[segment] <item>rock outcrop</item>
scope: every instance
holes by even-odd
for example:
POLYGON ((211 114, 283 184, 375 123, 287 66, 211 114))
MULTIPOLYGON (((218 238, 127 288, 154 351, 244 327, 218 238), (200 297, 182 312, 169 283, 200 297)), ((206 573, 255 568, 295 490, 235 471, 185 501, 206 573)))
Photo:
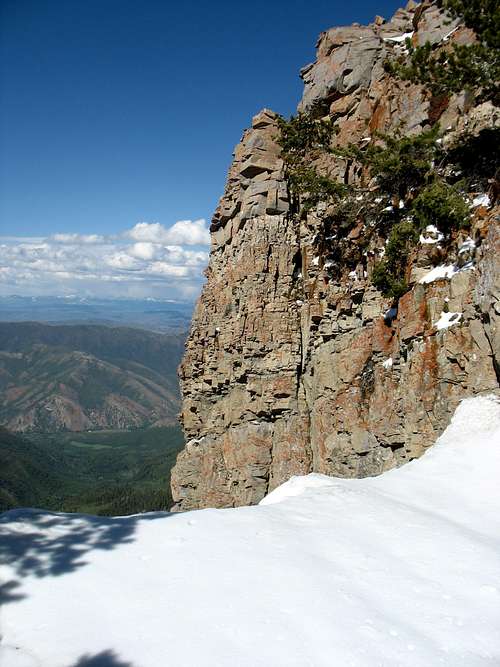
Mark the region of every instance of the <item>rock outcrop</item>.
MULTIPOLYGON (((172 489, 177 509, 252 504, 293 475, 315 472, 353 477, 377 474, 421 455, 446 427, 457 404, 465 396, 498 389, 500 374, 500 236, 498 210, 484 197, 475 202, 470 230, 457 234, 444 257, 436 238, 424 238, 411 262, 410 288, 396 306, 369 282, 377 249, 362 246, 362 225, 354 226, 346 240, 356 251, 338 274, 332 275, 337 239, 325 235, 323 203, 298 220, 289 214, 290 204, 275 114, 267 109, 256 115, 236 149, 225 192, 212 222, 212 245, 206 283, 195 312, 180 373, 183 400, 182 417, 187 443, 172 472, 172 489)), ((472 39, 468 29, 447 23, 434 3, 410 4, 387 22, 378 16, 372 25, 332 29, 320 35, 316 62, 301 71, 306 87, 298 109, 328 115, 338 127, 337 144, 364 143, 379 133, 401 129, 415 135, 439 117, 447 142, 468 122, 471 128, 498 123, 494 106, 471 107, 464 95, 437 103, 418 86, 389 77, 382 65, 388 54, 403 47, 406 35, 416 43, 472 39)), ((360 169, 347 159, 329 158, 319 166, 343 183, 357 183, 360 169)))

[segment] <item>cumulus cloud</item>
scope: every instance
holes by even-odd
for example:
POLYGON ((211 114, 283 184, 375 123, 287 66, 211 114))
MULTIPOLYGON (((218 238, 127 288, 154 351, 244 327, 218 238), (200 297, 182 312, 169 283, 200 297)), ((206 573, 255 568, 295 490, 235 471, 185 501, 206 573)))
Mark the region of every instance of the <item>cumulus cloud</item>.
POLYGON ((104 260, 107 266, 116 269, 126 271, 137 271, 141 269, 141 263, 134 258, 129 255, 125 252, 117 252, 110 255, 104 256, 104 260))
POLYGON ((191 272, 190 267, 170 264, 167 262, 158 261, 150 265, 147 270, 149 274, 155 275, 162 276, 185 277, 189 276, 191 272))
POLYGON ((135 240, 161 244, 184 245, 198 245, 202 246, 210 244, 210 235, 204 219, 194 220, 196 221, 182 220, 177 222, 171 227, 167 229, 159 223, 153 223, 141 222, 136 224, 126 235, 135 240))
POLYGON ((199 292, 203 278, 203 271, 208 261, 207 245, 209 241, 209 234, 204 220, 178 221, 168 229, 159 223, 140 222, 132 228, 114 236, 105 236, 94 234, 59 233, 43 238, 0 237, 0 293, 33 295, 50 294, 67 294, 75 291, 96 296, 150 296, 170 298, 193 298, 199 292))
POLYGON ((146 260, 150 260, 154 259, 158 252, 158 246, 150 242, 137 242, 132 245, 128 250, 129 255, 138 259, 146 260))

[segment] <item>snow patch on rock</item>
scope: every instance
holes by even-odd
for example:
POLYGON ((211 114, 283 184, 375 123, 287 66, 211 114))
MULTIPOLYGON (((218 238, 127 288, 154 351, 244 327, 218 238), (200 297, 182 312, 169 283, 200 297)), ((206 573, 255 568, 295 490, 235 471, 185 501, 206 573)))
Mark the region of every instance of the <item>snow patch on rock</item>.
POLYGON ((408 39, 411 39, 412 35, 413 37, 414 32, 413 31, 411 32, 407 32, 401 35, 386 37, 382 39, 386 42, 403 43, 408 39))
POLYGON ((478 195, 474 198, 472 203, 472 207, 476 207, 483 206, 488 208, 491 204, 489 195, 483 193, 478 195))
POLYGON ((422 277, 419 281, 420 284, 428 284, 440 279, 451 279, 455 273, 457 273, 458 269, 455 265, 452 264, 448 265, 444 265, 438 266, 434 268, 422 277))
POLYGON ((385 368, 383 369, 389 370, 391 369, 393 365, 393 361, 392 357, 390 357, 382 363, 382 366, 385 368))
POLYGON ((462 313, 452 312, 442 312, 440 318, 433 325, 439 330, 445 329, 457 324, 460 323, 462 317, 462 313))
POLYGON ((421 244, 436 244, 440 242, 445 236, 439 231, 435 225, 428 225, 426 228, 424 233, 420 234, 419 240, 421 244))

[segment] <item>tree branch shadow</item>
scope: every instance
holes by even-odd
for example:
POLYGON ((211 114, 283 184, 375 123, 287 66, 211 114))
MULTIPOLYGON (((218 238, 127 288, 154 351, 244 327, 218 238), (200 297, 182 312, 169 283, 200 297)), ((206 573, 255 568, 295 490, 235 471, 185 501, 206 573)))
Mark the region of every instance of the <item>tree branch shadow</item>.
MULTIPOLYGON (((19 509, 0 514, 0 564, 9 566, 17 577, 34 576, 38 577, 57 576, 71 572, 86 565, 85 555, 94 550, 109 550, 133 541, 137 526, 142 521, 149 521, 170 516, 166 512, 161 512, 121 517, 101 517, 77 514, 59 514, 33 509, 19 509)), ((0 604, 16 601, 25 596, 19 591, 20 583, 16 578, 0 584, 0 604)))
POLYGON ((19 582, 15 580, 10 580, 4 583, 0 583, 0 604, 8 602, 13 602, 21 599, 25 596, 16 591, 20 586, 19 582))
POLYGON ((122 661, 113 651, 108 650, 92 656, 87 654, 79 658, 78 661, 68 667, 134 667, 131 663, 122 661))

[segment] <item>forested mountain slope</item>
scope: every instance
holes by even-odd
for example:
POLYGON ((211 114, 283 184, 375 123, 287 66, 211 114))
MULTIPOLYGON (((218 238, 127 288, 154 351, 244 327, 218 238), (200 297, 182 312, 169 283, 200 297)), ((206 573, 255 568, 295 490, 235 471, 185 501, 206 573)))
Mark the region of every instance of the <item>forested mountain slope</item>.
POLYGON ((164 335, 131 328, 90 325, 57 326, 31 322, 0 323, 0 422, 11 430, 25 432, 33 431, 46 432, 115 428, 124 429, 159 423, 173 423, 179 404, 177 369, 182 353, 184 339, 183 335, 164 335))

